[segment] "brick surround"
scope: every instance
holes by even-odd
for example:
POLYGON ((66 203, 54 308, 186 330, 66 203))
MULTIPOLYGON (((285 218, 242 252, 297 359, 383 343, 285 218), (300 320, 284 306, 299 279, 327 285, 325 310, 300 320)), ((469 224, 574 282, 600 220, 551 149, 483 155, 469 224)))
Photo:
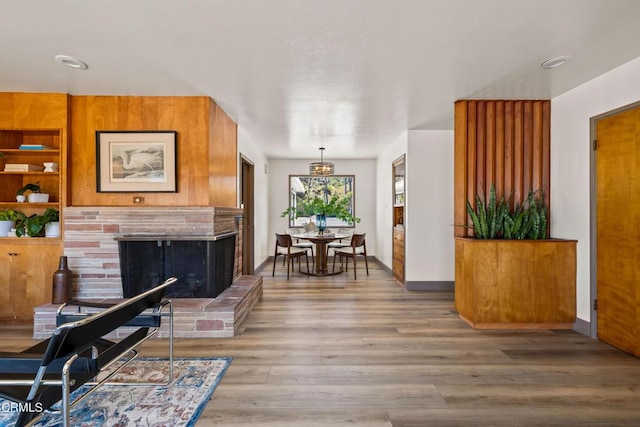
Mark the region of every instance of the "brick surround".
MULTIPOLYGON (((174 299, 174 313, 175 335, 181 337, 229 337, 237 333, 243 320, 262 295, 262 276, 241 276, 242 261, 241 256, 241 209, 209 207, 65 207, 64 212, 64 253, 68 258, 69 267, 73 272, 73 284, 72 297, 78 299, 106 300, 115 301, 122 297, 122 288, 118 247, 115 237, 126 235, 179 235, 185 237, 192 236, 196 239, 237 231, 234 273, 234 284, 215 299, 174 299)), ((56 305, 46 304, 35 308, 34 325, 34 338, 47 338, 53 330, 56 305)), ((161 336, 166 336, 166 324, 161 332, 161 336)))
MULTIPOLYGON (((230 337, 236 336, 242 329, 243 321, 262 296, 263 290, 263 276, 254 276, 244 275, 235 280, 233 284, 215 299, 207 298, 195 298, 173 299, 174 325, 174 336, 186 338, 207 338, 230 337)), ((46 304, 36 308, 34 319, 34 339, 44 339, 50 337, 55 328, 55 314, 60 304, 46 304)), ((164 321, 157 337, 168 337, 169 331, 168 322, 164 321)), ((117 338, 126 333, 126 328, 122 328, 110 337, 117 338)), ((120 299, 110 299, 109 302, 116 302, 120 299)), ((105 301, 105 299, 97 299, 96 301, 105 301)))
MULTIPOLYGON (((74 272, 72 297, 81 299, 100 298, 122 298, 122 290, 118 245, 115 237, 125 235, 177 235, 196 238, 209 237, 233 231, 239 231, 237 217, 242 214, 242 210, 237 208, 189 207, 128 208, 124 207, 65 207, 64 212, 64 253, 68 258, 69 268, 74 272)), ((241 269, 240 250, 236 243, 235 277, 239 276, 241 269)), ((237 243, 241 241, 241 237, 236 239, 237 243)))

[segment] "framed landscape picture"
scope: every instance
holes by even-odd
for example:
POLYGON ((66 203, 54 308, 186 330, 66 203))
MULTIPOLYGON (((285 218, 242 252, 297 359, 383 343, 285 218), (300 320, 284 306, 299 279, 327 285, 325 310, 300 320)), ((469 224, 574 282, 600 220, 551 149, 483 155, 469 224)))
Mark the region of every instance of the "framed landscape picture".
POLYGON ((97 192, 177 192, 176 140, 177 131, 96 131, 97 192))

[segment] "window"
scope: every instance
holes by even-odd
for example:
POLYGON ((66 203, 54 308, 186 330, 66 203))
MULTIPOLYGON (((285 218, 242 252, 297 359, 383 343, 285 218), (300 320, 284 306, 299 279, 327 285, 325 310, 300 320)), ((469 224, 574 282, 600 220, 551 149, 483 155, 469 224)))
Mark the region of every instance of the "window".
POLYGON ((301 227, 315 220, 315 216, 322 208, 326 209, 327 228, 346 227, 353 227, 355 212, 355 176, 351 175, 334 176, 326 177, 298 176, 290 175, 289 180, 289 227, 301 227))

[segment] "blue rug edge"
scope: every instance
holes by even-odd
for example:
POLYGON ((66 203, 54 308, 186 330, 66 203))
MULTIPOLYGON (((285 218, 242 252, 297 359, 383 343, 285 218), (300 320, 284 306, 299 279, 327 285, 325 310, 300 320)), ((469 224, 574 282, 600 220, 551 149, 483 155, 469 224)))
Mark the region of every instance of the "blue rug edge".
MULTIPOLYGON (((219 372, 215 381, 212 387, 210 387, 208 393, 204 396, 206 396, 201 402, 197 409, 194 412, 189 421, 184 427, 192 427, 196 424, 199 419, 201 414, 206 406, 209 402, 211 397, 218 386, 224 375, 231 364, 233 359, 232 357, 216 357, 208 358, 204 357, 197 359, 206 360, 225 360, 226 363, 223 369, 219 372)), ((184 358, 187 359, 195 359, 193 358, 184 358)))

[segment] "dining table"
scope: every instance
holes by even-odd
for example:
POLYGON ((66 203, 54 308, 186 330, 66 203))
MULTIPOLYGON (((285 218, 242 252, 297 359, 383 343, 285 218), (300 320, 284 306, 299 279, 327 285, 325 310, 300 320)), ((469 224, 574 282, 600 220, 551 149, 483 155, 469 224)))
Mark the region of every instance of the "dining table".
POLYGON ((313 271, 302 272, 302 273, 315 276, 327 276, 341 273, 342 269, 334 273, 333 271, 329 272, 327 265, 327 244, 336 240, 348 238, 350 236, 336 233, 324 233, 322 234, 314 232, 315 233, 303 233, 295 234, 291 236, 294 239, 303 239, 311 242, 316 245, 316 254, 315 267, 313 271))

